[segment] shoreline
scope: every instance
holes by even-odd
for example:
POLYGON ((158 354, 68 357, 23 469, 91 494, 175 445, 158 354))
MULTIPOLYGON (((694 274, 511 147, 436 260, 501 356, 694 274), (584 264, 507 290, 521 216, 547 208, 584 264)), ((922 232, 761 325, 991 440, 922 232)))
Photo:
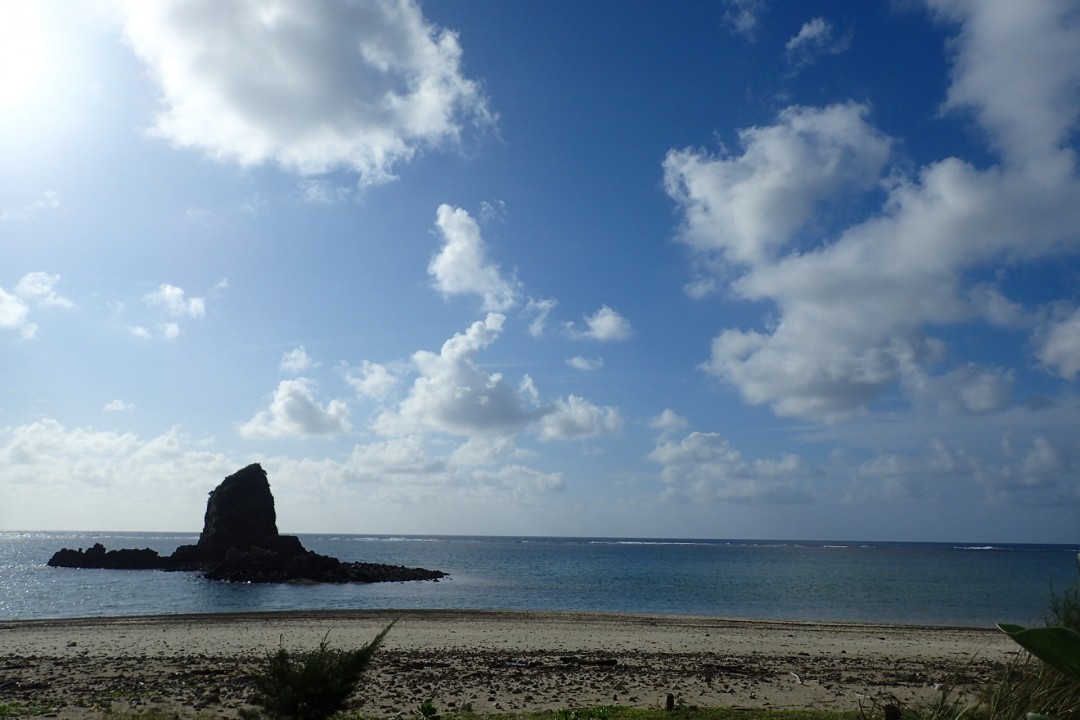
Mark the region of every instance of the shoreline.
POLYGON ((688 706, 857 710, 861 704, 877 702, 911 703, 930 699, 945 682, 971 692, 992 679, 1017 651, 1013 643, 995 628, 764 620, 689 616, 472 610, 330 610, 14 620, 0 622, 0 703, 45 704, 63 718, 95 717, 103 706, 115 709, 159 707, 234 716, 250 697, 249 675, 276 648, 313 649, 326 637, 333 649, 364 645, 394 618, 398 620, 360 684, 359 709, 370 718, 407 714, 421 702, 431 699, 439 709, 494 712, 612 704, 662 708, 668 692, 688 706))

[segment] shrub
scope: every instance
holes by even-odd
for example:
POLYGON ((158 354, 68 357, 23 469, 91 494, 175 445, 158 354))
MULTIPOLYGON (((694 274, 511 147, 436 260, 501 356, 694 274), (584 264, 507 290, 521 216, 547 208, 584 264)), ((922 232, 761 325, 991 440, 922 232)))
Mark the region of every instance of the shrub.
POLYGON ((264 714, 276 720, 322 720, 345 709, 348 698, 356 688, 362 673, 394 624, 393 621, 368 644, 356 650, 348 651, 330 649, 327 633, 316 650, 291 653, 282 646, 268 658, 266 667, 254 676, 255 694, 254 703, 262 708, 264 714))

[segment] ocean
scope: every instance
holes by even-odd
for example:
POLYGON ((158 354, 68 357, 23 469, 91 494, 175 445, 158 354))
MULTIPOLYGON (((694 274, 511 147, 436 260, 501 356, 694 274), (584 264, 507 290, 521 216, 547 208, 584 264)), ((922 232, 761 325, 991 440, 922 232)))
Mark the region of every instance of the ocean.
POLYGON ((752 541, 744 540, 651 540, 589 538, 333 535, 300 535, 305 548, 341 559, 446 570, 450 577, 438 582, 355 585, 252 585, 209 582, 196 573, 60 569, 45 566, 52 553, 63 547, 86 548, 99 541, 109 549, 150 547, 164 554, 197 540, 197 534, 0 532, 0 621, 76 617, 335 609, 474 609, 632 613, 810 621, 831 621, 991 627, 998 622, 1040 623, 1047 614, 1052 590, 1060 594, 1077 582, 1077 546, 932 543, 752 541))

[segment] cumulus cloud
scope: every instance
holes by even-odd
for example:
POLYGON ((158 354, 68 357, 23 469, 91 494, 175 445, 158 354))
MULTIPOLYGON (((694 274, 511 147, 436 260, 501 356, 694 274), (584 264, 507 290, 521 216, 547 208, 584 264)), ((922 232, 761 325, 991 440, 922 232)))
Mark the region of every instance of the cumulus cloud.
POLYGON ((1052 321, 1043 329, 1036 355, 1041 362, 1067 380, 1074 381, 1080 371, 1080 308, 1063 319, 1052 321))
POLYGON ((318 367, 319 363, 313 360, 307 353, 303 346, 299 346, 283 354, 279 367, 281 371, 295 374, 299 374, 311 368, 318 367))
POLYGON ((21 298, 11 294, 0 288, 0 329, 17 330, 24 339, 30 339, 36 334, 37 326, 28 321, 29 307, 21 298))
POLYGON ((147 304, 158 307, 171 317, 185 318, 201 318, 205 313, 205 299, 198 297, 186 297, 184 289, 168 284, 161 284, 156 291, 143 297, 147 304))
POLYGON ((575 356, 566 360, 567 365, 575 369, 583 371, 593 371, 601 369, 604 364, 603 358, 588 358, 581 356, 575 356))
MULTIPOLYGON (((868 107, 851 103, 823 108, 787 108, 772 126, 742 131, 743 155, 712 157, 700 151, 672 151, 665 162, 666 187, 684 215, 680 238, 700 254, 719 264, 734 298, 772 303, 777 315, 761 329, 725 328, 715 337, 705 370, 737 388, 746 402, 769 405, 777 414, 829 421, 843 419, 866 410, 887 389, 901 385, 917 403, 928 388, 945 391, 948 405, 979 413, 1001 406, 1011 377, 1006 370, 967 368, 962 362, 935 378, 930 371, 941 363, 943 342, 928 331, 978 321, 1004 327, 1029 326, 1032 313, 973 275, 993 263, 1049 260, 1068 250, 1080 234, 1080 188, 1073 152, 1066 147, 1067 133, 1077 120, 1080 86, 1072 80, 1079 71, 1080 24, 1067 22, 1064 5, 1038 2, 1021 8, 1007 2, 933 2, 942 16, 961 25, 953 50, 953 75, 947 108, 972 110, 1003 158, 1003 165, 980 169, 955 157, 933 162, 912 173, 884 171, 892 141, 868 123, 868 107), (842 193, 872 190, 885 193, 884 205, 867 219, 826 235, 816 228, 830 226, 827 201, 842 193), (979 59, 1007 71, 985 73, 979 59), (1001 63, 985 56, 1000 53, 1001 63)), ((1048 366, 1059 367, 1051 345, 1045 340, 1038 352, 1048 366)))
POLYGON ((880 173, 891 152, 891 140, 868 123, 869 106, 849 102, 822 108, 795 106, 783 110, 774 125, 740 130, 739 137, 743 154, 713 156, 696 148, 669 152, 664 162, 665 186, 685 214, 679 238, 700 253, 722 255, 729 263, 757 264, 771 260, 789 244, 822 203, 854 191, 872 189, 880 180, 880 173))
POLYGON ((482 298, 484 311, 503 312, 517 304, 521 286, 516 279, 503 277, 498 266, 489 263, 485 244, 481 236, 479 225, 466 211, 443 203, 437 210, 436 226, 445 242, 429 263, 428 270, 436 288, 446 295, 475 294, 482 298))
POLYGON ((571 324, 569 327, 570 333, 573 337, 601 342, 616 342, 626 340, 633 336, 634 332, 632 325, 626 318, 605 304, 593 314, 584 318, 586 329, 577 331, 571 324))
POLYGON ((918 405, 935 408, 944 412, 987 413, 1003 409, 1008 406, 1011 389, 1015 378, 1014 371, 1001 368, 985 368, 969 363, 942 375, 933 377, 919 367, 913 367, 904 375, 903 384, 909 396, 918 405))
MULTIPOLYGON (((183 289, 170 284, 160 284, 157 290, 144 296, 143 301, 146 305, 157 310, 159 314, 158 331, 161 337, 167 340, 175 339, 183 332, 179 320, 203 318, 206 311, 206 300, 201 297, 189 297, 183 289)), ((130 326, 129 331, 137 337, 149 338, 153 335, 144 325, 130 326)), ((217 289, 225 287, 219 283, 217 289)))
POLYGON ((213 0, 173 0, 152 3, 124 1, 126 35, 133 49, 148 66, 163 95, 163 106, 150 131, 182 147, 198 148, 213 158, 249 165, 270 162, 307 176, 343 168, 356 173, 364 186, 393 179, 395 168, 425 149, 457 145, 466 129, 493 120, 478 83, 462 73, 462 49, 454 32, 431 25, 413 0, 373 0, 364 3, 288 0, 269 5, 253 2, 220 3, 213 0))
POLYGON ((539 437, 545 440, 557 440, 578 439, 616 433, 620 431, 623 425, 623 420, 618 410, 613 407, 601 407, 581 397, 570 395, 567 399, 559 398, 550 410, 540 420, 539 437))
POLYGON ((423 429, 462 435, 478 432, 513 432, 536 420, 543 412, 533 406, 527 389, 532 381, 526 378, 521 386, 515 388, 498 373, 489 373, 478 367, 474 360, 477 353, 495 341, 502 332, 505 316, 490 312, 485 320, 475 322, 463 333, 457 333, 444 343, 439 353, 421 350, 413 354, 412 361, 418 374, 406 398, 396 411, 384 413, 376 422, 376 428, 382 432, 398 434, 423 429))
POLYGON ((661 479, 668 487, 670 494, 682 495, 698 501, 797 503, 814 501, 815 497, 802 482, 809 474, 799 456, 786 454, 777 459, 746 460, 727 439, 716 433, 704 433, 694 431, 679 440, 661 438, 647 458, 661 467, 661 479))
POLYGON ((1080 113, 1080 31, 1075 8, 1066 3, 1042 1, 1018 4, 1003 0, 972 2, 965 0, 928 0, 933 12, 945 22, 959 25, 959 35, 949 47, 953 63, 952 78, 944 108, 972 112, 1007 165, 1030 174, 1033 180, 1053 182, 1075 173, 1075 153, 1065 150, 1080 113))
POLYGON ((395 374, 383 365, 368 361, 364 361, 359 368, 350 368, 346 373, 346 380, 359 396, 379 400, 389 397, 397 387, 399 381, 395 374))
POLYGON ((688 425, 688 421, 667 407, 660 415, 651 419, 650 424, 652 428, 664 431, 680 429, 688 425))
POLYGON ((833 24, 823 18, 816 17, 802 25, 799 32, 786 43, 785 48, 788 61, 797 68, 812 64, 823 54, 837 54, 846 51, 850 44, 850 35, 835 36, 833 24))
POLYGON ((509 510, 518 505, 531 506, 567 486, 561 474, 540 471, 522 464, 511 442, 493 444, 486 455, 473 439, 447 451, 443 442, 432 448, 420 436, 403 436, 355 446, 345 458, 255 457, 214 452, 211 439, 188 436, 176 429, 151 437, 79 427, 69 428, 52 419, 0 429, 0 486, 6 491, 4 509, 18 513, 20 524, 30 530, 57 526, 89 530, 115 526, 131 530, 190 529, 205 509, 206 492, 223 478, 251 462, 260 461, 269 471, 281 522, 300 531, 325 530, 327 522, 354 522, 358 516, 388 532, 416 520, 418 508, 436 507, 427 525, 449 514, 466 520, 441 526, 449 531, 464 532, 475 518, 490 516, 491 506, 509 510), (54 499, 58 492, 70 501, 58 506, 54 499))
POLYGON ((531 377, 525 374, 515 386, 499 373, 488 372, 475 363, 478 353, 496 341, 503 329, 506 317, 491 312, 484 320, 475 322, 464 332, 456 334, 445 342, 438 353, 422 350, 413 354, 412 361, 416 377, 403 401, 377 416, 373 426, 376 431, 388 435, 422 434, 431 431, 472 438, 477 435, 508 436, 521 432, 535 432, 542 440, 564 440, 579 439, 618 432, 623 421, 616 408, 599 406, 574 395, 541 404, 540 394, 531 377))
POLYGON ((69 309, 75 307, 74 303, 55 292, 54 287, 61 279, 59 275, 39 271, 29 273, 23 276, 15 287, 15 294, 27 300, 32 300, 41 305, 69 309))
POLYGON ((102 409, 106 412, 128 412, 133 410, 135 406, 122 400, 122 399, 117 398, 106 404, 102 409))
POLYGON ((350 432, 351 428, 348 405, 343 401, 335 399, 321 406, 315 396, 315 385, 311 380, 301 377, 294 379, 281 381, 275 391, 268 410, 259 411, 251 420, 238 427, 241 436, 251 439, 268 439, 288 437, 329 436, 350 432))
POLYGON ((54 287, 60 280, 60 276, 37 271, 25 274, 16 284, 13 293, 8 293, 0 286, 0 329, 16 330, 23 339, 30 340, 37 334, 38 326, 29 319, 31 307, 30 303, 43 307, 55 307, 70 309, 75 307, 74 303, 55 292, 54 287))

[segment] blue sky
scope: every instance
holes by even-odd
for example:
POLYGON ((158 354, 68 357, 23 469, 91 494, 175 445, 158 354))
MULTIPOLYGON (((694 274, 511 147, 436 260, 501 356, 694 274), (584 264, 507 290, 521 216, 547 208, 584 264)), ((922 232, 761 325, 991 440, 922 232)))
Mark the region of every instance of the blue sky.
POLYGON ((1080 88, 1080 5, 1065 1, 728 2, 164 1, 152 3, 25 0, 0 4, 0 529, 198 530, 208 491, 224 476, 256 460, 269 471, 282 531, 1051 542, 1075 542, 1080 496, 1080 179, 1076 157, 1080 88))

